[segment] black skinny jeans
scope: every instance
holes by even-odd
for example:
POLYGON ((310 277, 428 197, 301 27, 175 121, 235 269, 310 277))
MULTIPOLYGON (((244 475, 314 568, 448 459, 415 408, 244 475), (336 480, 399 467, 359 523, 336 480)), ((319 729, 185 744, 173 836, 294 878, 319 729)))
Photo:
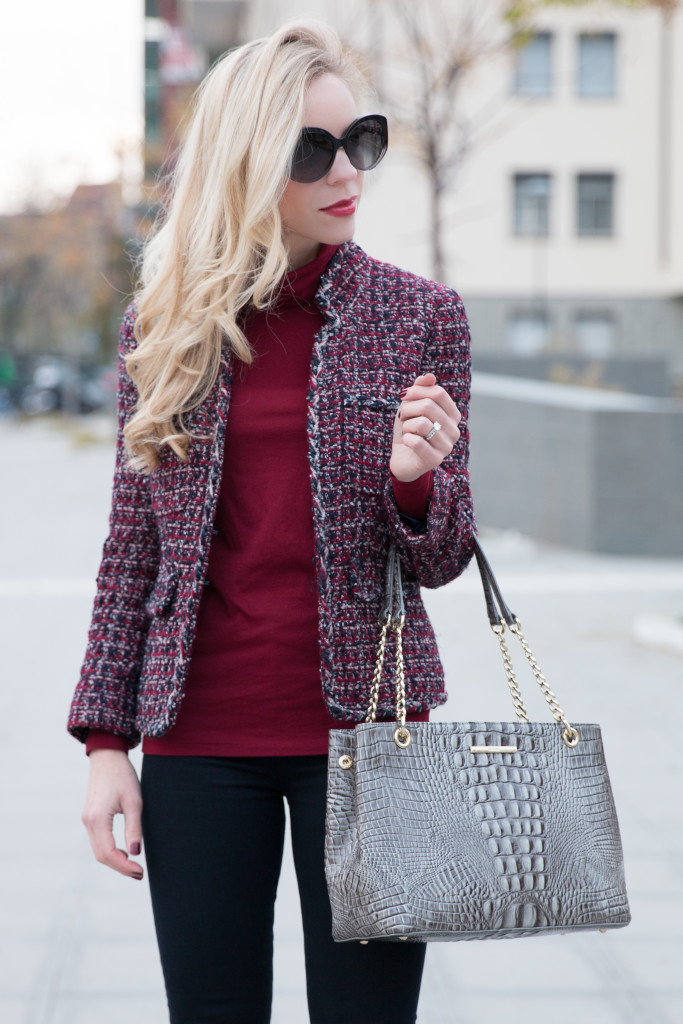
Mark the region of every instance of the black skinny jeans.
POLYGON ((172 1024, 269 1024, 271 1013, 274 904, 282 856, 285 824, 284 799, 289 803, 293 849, 302 911, 310 1024, 411 1024, 415 1022, 425 949, 422 943, 371 942, 367 945, 333 942, 323 859, 327 756, 229 758, 144 755, 142 772, 143 831, 156 929, 172 1024))

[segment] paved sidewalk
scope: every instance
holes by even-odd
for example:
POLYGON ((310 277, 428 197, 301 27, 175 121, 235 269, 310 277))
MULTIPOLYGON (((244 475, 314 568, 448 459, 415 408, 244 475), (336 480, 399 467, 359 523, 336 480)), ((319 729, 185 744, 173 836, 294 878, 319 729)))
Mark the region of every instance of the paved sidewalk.
MULTIPOLYGON (((84 649, 94 578, 106 526, 112 459, 110 443, 77 446, 66 433, 32 425, 22 430, 0 423, 0 652, 0 802, 4 836, 0 853, 0 1021, 4 1024, 106 1024, 123 1021, 165 1024, 167 1017, 146 885, 124 880, 93 862, 79 819, 86 775, 83 751, 64 734, 65 714, 84 649)), ((683 617, 683 563, 607 558, 538 547, 522 538, 484 533, 485 547, 541 666, 570 719, 601 722, 622 831, 633 916, 632 926, 619 932, 508 942, 434 944, 429 950, 418 1024, 478 1024, 490 1018, 516 1024, 543 1019, 562 1024, 679 1024, 683 1019, 683 892, 680 742, 683 678, 683 657, 636 643, 634 624, 648 616, 683 617)), ((427 596, 445 660, 451 699, 437 716, 446 719, 513 717, 497 646, 488 628, 477 578, 470 572, 459 582, 427 596)), ((285 861, 277 907, 274 1024, 306 1024, 300 920, 290 855, 285 861)), ((545 706, 517 658, 532 717, 547 718, 545 706)))

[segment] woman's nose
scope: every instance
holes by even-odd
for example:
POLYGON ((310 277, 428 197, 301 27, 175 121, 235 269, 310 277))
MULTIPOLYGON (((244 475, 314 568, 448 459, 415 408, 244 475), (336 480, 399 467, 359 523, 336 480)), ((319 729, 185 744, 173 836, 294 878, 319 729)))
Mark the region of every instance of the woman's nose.
POLYGON ((340 147, 337 152, 332 167, 328 173, 328 178, 331 182, 340 181, 353 181, 358 176, 359 172, 353 165, 343 147, 340 147))

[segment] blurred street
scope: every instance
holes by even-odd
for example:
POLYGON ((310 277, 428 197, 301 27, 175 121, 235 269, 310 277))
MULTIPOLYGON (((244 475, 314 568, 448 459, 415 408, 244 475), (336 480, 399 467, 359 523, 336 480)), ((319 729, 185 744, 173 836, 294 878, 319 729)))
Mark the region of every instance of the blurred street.
MULTIPOLYGON (((84 752, 64 731, 67 709, 83 654, 97 567, 106 529, 113 455, 108 421, 85 421, 75 427, 0 423, 0 654, 0 804, 4 836, 0 853, 0 1020, 5 1024, 106 1024, 123 1021, 163 1024, 167 1019, 147 886, 124 879, 94 862, 80 818, 87 768, 84 752)), ((683 1019, 683 871, 679 724, 683 702, 683 653, 654 647, 657 633, 647 624, 683 618, 683 562, 600 556, 540 546, 517 535, 484 530, 481 538, 507 598, 519 617, 532 649, 570 721, 601 723, 624 844, 633 923, 617 933, 551 937, 529 941, 435 944, 429 949, 418 1024, 475 1024, 494 1019, 517 1024, 540 1019, 565 1024, 679 1024, 683 1019)), ((437 715, 443 720, 513 718, 498 649, 488 627, 478 578, 472 569, 460 581, 427 596, 446 667, 451 700, 437 715)), ((307 1019, 298 902, 290 854, 284 863, 277 909, 273 1024, 305 1024, 307 1019)), ((532 718, 547 718, 548 712, 531 676, 514 654, 532 718)))

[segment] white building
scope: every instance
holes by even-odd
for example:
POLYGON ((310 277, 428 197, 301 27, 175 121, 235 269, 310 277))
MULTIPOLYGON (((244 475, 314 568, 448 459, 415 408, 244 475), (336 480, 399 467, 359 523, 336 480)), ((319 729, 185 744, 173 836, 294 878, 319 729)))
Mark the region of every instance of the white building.
MULTIPOLYGON (((627 9, 606 0, 574 8, 553 7, 539 14, 537 33, 524 48, 478 65, 466 81, 467 109, 495 109, 495 117, 469 151, 448 204, 446 220, 447 280, 463 295, 472 323, 475 360, 487 354, 535 357, 584 357, 592 361, 664 357, 683 387, 683 9, 666 22, 660 11, 627 9)), ((429 276, 431 272, 426 181, 407 153, 394 144, 382 166, 368 178, 357 238, 371 253, 429 276)), ((388 51, 395 29, 384 5, 362 0, 349 0, 343 5, 326 0, 252 0, 247 6, 246 35, 260 34, 297 15, 321 17, 333 24, 348 38, 376 51, 388 51)), ((448 0, 443 32, 452 31, 472 0, 448 0)), ((496 0, 482 0, 477 10, 496 7, 496 0)))
POLYGON ((455 222, 452 237, 457 286, 465 296, 479 343, 487 348, 529 355, 545 350, 596 357, 663 354, 671 360, 679 379, 683 379, 683 151, 683 12, 679 12, 667 28, 659 13, 624 11, 607 4, 546 12, 538 34, 520 54, 495 70, 501 96, 508 90, 505 116, 511 126, 468 160, 454 204, 455 222))

